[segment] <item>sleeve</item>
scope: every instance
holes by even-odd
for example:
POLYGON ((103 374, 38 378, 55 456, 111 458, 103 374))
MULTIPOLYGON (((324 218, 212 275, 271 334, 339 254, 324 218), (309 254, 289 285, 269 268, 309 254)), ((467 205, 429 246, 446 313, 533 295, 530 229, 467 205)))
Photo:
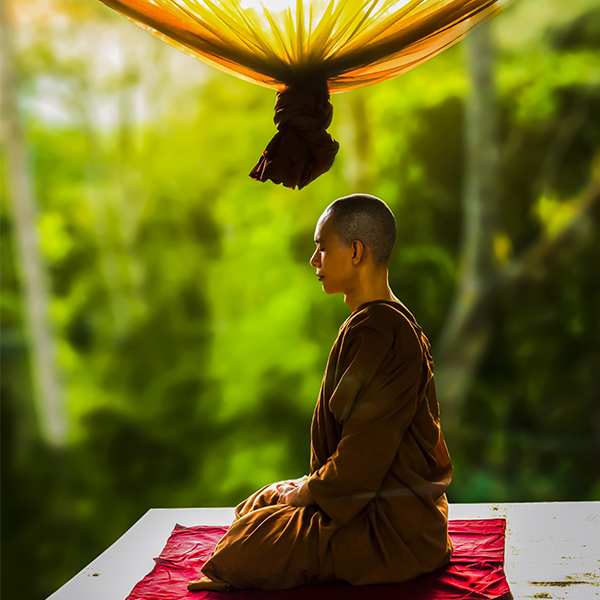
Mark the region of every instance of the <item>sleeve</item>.
POLYGON ((422 364, 421 347, 411 327, 407 324, 395 341, 392 332, 383 332, 362 325, 344 339, 340 356, 343 372, 328 404, 342 427, 341 439, 334 453, 308 480, 309 490, 319 507, 338 523, 345 524, 352 520, 375 496, 398 451, 401 439, 416 411, 422 364))

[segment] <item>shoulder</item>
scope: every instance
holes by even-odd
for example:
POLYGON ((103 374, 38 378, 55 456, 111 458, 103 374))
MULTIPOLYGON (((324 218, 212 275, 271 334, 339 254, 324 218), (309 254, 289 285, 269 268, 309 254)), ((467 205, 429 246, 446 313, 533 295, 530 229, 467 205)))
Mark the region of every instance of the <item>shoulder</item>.
POLYGON ((408 310, 400 304, 384 302, 373 302, 362 306, 350 316, 345 325, 349 328, 357 329, 360 328, 369 328, 385 332, 401 329, 412 326, 414 319, 408 310))
POLYGON ((394 340, 399 338, 417 341, 419 337, 419 327, 409 311, 402 304, 382 302, 374 302, 363 306, 349 317, 343 327, 347 335, 351 336, 388 338, 394 340))

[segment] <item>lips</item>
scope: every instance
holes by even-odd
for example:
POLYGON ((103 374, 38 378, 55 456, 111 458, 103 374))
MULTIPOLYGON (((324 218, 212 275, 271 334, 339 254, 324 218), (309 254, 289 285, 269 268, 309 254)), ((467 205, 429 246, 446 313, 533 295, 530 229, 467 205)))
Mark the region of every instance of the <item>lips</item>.
POLYGON ((318 274, 316 274, 319 281, 322 281, 324 277, 324 276, 317 273, 318 274))

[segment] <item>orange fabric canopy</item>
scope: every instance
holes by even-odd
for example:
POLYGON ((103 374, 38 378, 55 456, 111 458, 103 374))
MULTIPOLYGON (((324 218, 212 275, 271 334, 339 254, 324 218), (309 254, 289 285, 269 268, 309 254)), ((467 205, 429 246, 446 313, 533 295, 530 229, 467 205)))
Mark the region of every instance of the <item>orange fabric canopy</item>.
MULTIPOLYGON (((473 26, 497 12, 509 0, 100 0, 167 43, 208 64, 247 80, 289 94, 291 90, 319 90, 314 103, 322 113, 328 104, 328 93, 336 93, 384 81, 397 76, 426 61, 464 37, 473 26)), ((293 182, 277 177, 265 176, 290 187, 304 185, 329 168, 322 165, 293 182)), ((324 153, 333 163, 334 148, 330 145, 324 153)), ((280 130, 293 128, 292 124, 279 125, 280 130)), ((252 173, 258 180, 266 180, 255 172, 260 163, 252 173)), ((329 124, 330 116, 316 120, 329 124)), ((285 147, 293 146, 297 142, 288 140, 285 147)), ((307 156, 312 156, 309 143, 307 156)), ((293 170, 303 172, 302 166, 293 170)), ((305 137, 301 129, 298 137, 305 137)))

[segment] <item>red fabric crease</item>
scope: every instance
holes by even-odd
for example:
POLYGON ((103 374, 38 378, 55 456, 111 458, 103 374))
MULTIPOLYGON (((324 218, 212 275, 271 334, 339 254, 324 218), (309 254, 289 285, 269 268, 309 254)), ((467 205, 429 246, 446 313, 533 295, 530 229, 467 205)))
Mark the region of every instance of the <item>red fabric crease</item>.
POLYGON ((513 600, 504 572, 504 541, 505 519, 484 520, 459 520, 449 521, 448 530, 454 546, 454 553, 449 564, 437 571, 406 583, 381 585, 349 586, 344 584, 315 586, 276 591, 270 591, 188 592, 187 582, 202 577, 201 569, 227 528, 206 526, 186 527, 177 524, 156 562, 154 569, 134 587, 127 600, 239 600, 243 599, 272 600, 367 600, 374 598, 381 600, 396 600, 401 597, 413 600, 513 600))

